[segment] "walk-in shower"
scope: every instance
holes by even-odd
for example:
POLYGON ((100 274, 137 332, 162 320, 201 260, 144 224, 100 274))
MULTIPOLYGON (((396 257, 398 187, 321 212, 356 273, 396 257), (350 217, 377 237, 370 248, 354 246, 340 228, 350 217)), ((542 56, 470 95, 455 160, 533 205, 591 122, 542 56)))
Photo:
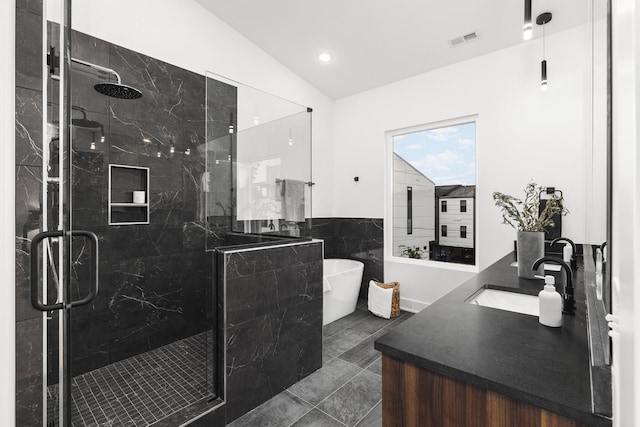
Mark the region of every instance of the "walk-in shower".
POLYGON ((254 342, 252 334, 239 341, 231 338, 239 325, 227 323, 226 310, 247 325, 262 321, 253 317, 256 313, 282 320, 282 313, 267 306, 241 313, 248 292, 232 293, 233 307, 226 307, 225 284, 241 271, 228 270, 227 260, 237 266, 253 257, 275 260, 256 269, 251 280, 260 281, 260 275, 300 274, 309 279, 319 276, 320 243, 294 240, 308 234, 311 223, 311 110, 212 74, 199 74, 70 29, 70 0, 45 0, 42 5, 26 0, 17 0, 16 107, 16 348, 16 425, 43 426, 136 425, 179 426, 205 415, 210 425, 224 425, 225 415, 218 408, 231 408, 234 419, 272 391, 263 389, 277 383, 282 387, 319 367, 321 328, 306 333, 310 314, 317 318, 318 299, 309 300, 307 281, 281 281, 305 288, 298 298, 284 291, 278 309, 305 313, 282 324, 289 332, 291 345, 268 344, 272 366, 291 369, 284 380, 281 373, 259 372, 252 383, 241 378, 254 372, 256 362, 240 370, 232 362, 254 354, 241 343, 254 342), (294 356, 304 355, 304 360, 288 363, 292 344, 301 347, 294 356), (253 399, 244 399, 249 384, 255 387, 253 399))
POLYGON ((69 25, 71 1, 45 0, 38 9, 32 2, 17 0, 18 59, 16 73, 16 128, 21 130, 16 139, 17 220, 19 231, 17 322, 17 425, 66 426, 112 425, 181 425, 216 404, 218 396, 216 309, 210 262, 205 250, 206 225, 201 184, 205 166, 205 77, 72 30, 69 25), (156 108, 157 103, 165 101, 180 109, 156 108), (173 81, 188 93, 177 93, 173 81))

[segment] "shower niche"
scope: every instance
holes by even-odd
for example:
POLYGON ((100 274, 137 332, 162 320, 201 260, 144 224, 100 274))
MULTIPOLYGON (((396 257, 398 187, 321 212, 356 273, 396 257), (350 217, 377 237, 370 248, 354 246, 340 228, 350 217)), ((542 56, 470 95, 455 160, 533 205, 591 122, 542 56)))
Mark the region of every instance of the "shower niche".
POLYGON ((145 167, 109 164, 109 225, 120 225, 149 224, 149 168, 145 167))

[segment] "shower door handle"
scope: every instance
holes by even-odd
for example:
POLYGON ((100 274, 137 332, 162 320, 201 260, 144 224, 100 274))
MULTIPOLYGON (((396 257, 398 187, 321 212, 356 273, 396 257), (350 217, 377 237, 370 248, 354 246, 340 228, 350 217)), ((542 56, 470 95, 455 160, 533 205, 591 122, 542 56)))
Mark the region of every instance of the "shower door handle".
POLYGON ((65 233, 62 231, 45 231, 34 236, 31 242, 30 253, 30 293, 31 303, 34 308, 40 311, 48 311, 59 310, 63 308, 63 303, 49 304, 43 304, 38 294, 39 275, 38 254, 39 253, 38 248, 41 241, 53 237, 62 237, 65 233))
POLYGON ((66 233, 70 236, 82 236, 88 238, 91 244, 91 262, 90 266, 91 270, 91 277, 90 281, 91 285, 89 294, 84 298, 79 300, 70 302, 69 307, 77 307, 85 305, 91 302, 98 295, 98 276, 99 272, 98 268, 99 262, 99 251, 98 238, 94 232, 83 230, 74 230, 66 233))
POLYGON ((98 246, 98 239, 94 232, 79 230, 73 231, 49 231, 40 233, 33 237, 30 249, 30 297, 32 306, 37 310, 45 312, 57 310, 64 308, 64 303, 44 304, 39 297, 38 290, 39 279, 38 252, 38 248, 41 242, 45 239, 53 237, 74 236, 81 236, 89 238, 91 245, 91 285, 89 294, 84 298, 67 304, 68 307, 77 307, 87 304, 93 300, 98 292, 98 261, 99 257, 98 246))

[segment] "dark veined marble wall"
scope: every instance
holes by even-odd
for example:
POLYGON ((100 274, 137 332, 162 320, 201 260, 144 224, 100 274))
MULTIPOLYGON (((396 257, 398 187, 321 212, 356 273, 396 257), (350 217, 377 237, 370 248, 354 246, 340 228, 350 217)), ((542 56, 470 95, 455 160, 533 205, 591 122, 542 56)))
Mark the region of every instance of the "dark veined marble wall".
POLYGON ((218 288, 223 290, 226 310, 226 391, 225 398, 228 423, 269 399, 322 366, 322 243, 316 241, 292 245, 243 251, 217 250, 219 283, 225 283, 218 288))
MULTIPOLYGON (((205 119, 213 137, 228 135, 229 118, 236 116, 236 95, 235 88, 178 67, 75 31, 71 39, 72 57, 117 70, 123 83, 143 91, 139 100, 119 100, 98 94, 92 86, 105 78, 91 70, 72 71, 72 117, 78 125, 73 127, 72 202, 71 228, 94 231, 98 236, 100 245, 100 293, 91 304, 73 310, 71 318, 72 375, 77 375, 212 328, 215 323, 211 260, 205 249, 207 228, 215 227, 216 236, 228 231, 227 221, 205 217, 205 119), (108 225, 109 164, 149 167, 149 225, 108 225), (209 117, 205 118, 206 84, 217 97, 210 101, 209 117), (82 126, 81 119, 100 123, 100 128, 82 126)), ((42 228, 42 140, 46 137, 53 149, 57 144, 54 125, 45 136, 42 129, 42 3, 36 0, 18 0, 16 14, 16 298, 17 425, 35 425, 40 423, 42 375, 42 314, 31 307, 29 300, 29 241, 42 228)), ((72 298, 85 296, 89 275, 89 254, 86 241, 74 238, 72 258, 72 298)), ((56 382, 56 348, 53 344, 49 349, 50 360, 49 383, 56 382)), ((218 151, 231 152, 230 140, 220 140, 218 151)), ((47 326, 52 337, 57 335, 55 315, 47 326)), ((46 108, 51 118, 58 112, 55 102, 46 108)), ((51 197, 48 209, 56 208, 59 201, 51 197)), ((214 190, 230 193, 230 184, 214 190)), ((52 94, 58 90, 55 82, 48 88, 52 94)), ((55 165, 49 174, 58 174, 55 165)))
POLYGON ((41 202, 42 198, 42 78, 41 74, 42 36, 42 2, 21 0, 16 2, 16 100, 15 155, 16 191, 15 200, 16 238, 15 243, 16 263, 15 267, 16 295, 15 307, 16 313, 16 425, 38 425, 42 423, 42 365, 43 361, 42 326, 42 314, 31 307, 29 288, 29 246, 31 238, 37 233, 41 226, 42 216, 41 202))
POLYGON ((324 240, 324 258, 334 258, 353 259, 365 263, 359 298, 367 299, 368 291, 368 284, 370 280, 382 281, 384 277, 384 262, 384 227, 382 219, 370 218, 313 218, 311 227, 307 234, 313 237, 324 240))

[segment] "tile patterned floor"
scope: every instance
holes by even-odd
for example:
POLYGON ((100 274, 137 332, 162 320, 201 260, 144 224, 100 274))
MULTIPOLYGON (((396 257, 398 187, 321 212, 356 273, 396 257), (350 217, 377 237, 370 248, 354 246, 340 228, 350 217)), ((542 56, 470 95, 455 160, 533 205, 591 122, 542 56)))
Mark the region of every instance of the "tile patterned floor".
MULTIPOLYGON (((212 385, 211 370, 206 367, 207 353, 212 351, 212 340, 206 339, 211 333, 204 332, 143 354, 126 359, 76 377, 72 378, 72 426, 148 426, 199 400, 211 395, 212 385)), ((55 388, 49 388, 50 402, 57 402, 55 388)), ((50 409, 50 420, 55 410, 50 409)))
POLYGON ((230 427, 381 427, 382 410, 381 405, 381 355, 373 346, 375 340, 411 316, 411 313, 404 312, 397 318, 388 320, 377 317, 367 311, 366 301, 360 301, 355 312, 323 327, 323 367, 309 376, 290 387, 255 409, 231 423, 230 427))

